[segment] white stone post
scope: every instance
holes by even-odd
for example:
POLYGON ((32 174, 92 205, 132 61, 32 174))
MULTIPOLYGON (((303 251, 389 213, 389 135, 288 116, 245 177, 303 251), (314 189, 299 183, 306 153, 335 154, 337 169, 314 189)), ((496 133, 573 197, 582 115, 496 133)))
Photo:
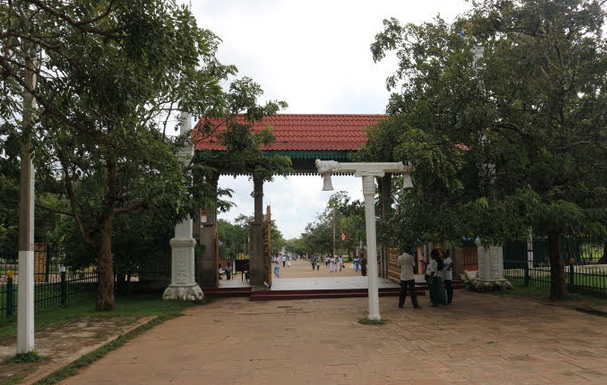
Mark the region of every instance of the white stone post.
POLYGON ((368 284, 369 312, 368 319, 373 320, 380 320, 381 318, 379 311, 378 276, 376 237, 375 210, 374 204, 375 186, 374 176, 368 173, 365 174, 361 173, 355 176, 361 176, 363 184, 363 192, 365 208, 365 222, 367 242, 367 270, 368 284))
POLYGON ((489 291, 511 289, 512 285, 504 278, 503 271, 503 248, 500 246, 484 246, 480 239, 478 237, 475 242, 478 249, 477 253, 478 257, 478 274, 476 279, 473 284, 475 289, 479 291, 489 291))
MULTIPOLYGON (((200 287, 195 281, 195 257, 194 248, 197 242, 193 237, 193 220, 189 216, 175 226, 175 237, 169 241, 172 249, 171 264, 171 283, 165 290, 163 294, 163 299, 167 300, 171 299, 190 300, 202 300, 204 295, 200 287)), ((185 164, 189 163, 194 153, 194 147, 189 140, 181 150, 179 154, 185 164)), ((181 135, 188 133, 191 129, 191 120, 189 114, 182 114, 180 118, 184 120, 181 126, 181 135)))
POLYGON ((341 163, 334 161, 322 161, 318 159, 315 161, 318 172, 322 175, 334 173, 353 173, 357 177, 362 177, 363 187, 363 193, 365 201, 365 220, 367 244, 367 270, 369 305, 369 314, 368 319, 373 320, 382 320, 379 311, 378 278, 375 213, 374 201, 375 189, 375 178, 384 176, 386 172, 407 174, 411 172, 411 168, 403 166, 402 162, 378 163, 341 163))

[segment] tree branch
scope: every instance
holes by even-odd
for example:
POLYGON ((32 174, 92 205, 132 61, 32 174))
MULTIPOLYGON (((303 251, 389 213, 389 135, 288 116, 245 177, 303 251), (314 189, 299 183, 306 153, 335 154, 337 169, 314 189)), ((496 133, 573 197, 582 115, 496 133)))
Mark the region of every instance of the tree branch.
POLYGON ((59 214, 66 215, 73 217, 75 217, 74 213, 61 210, 52 208, 38 203, 35 203, 35 206, 41 208, 45 210, 59 214))
MULTIPOLYGON (((78 30, 84 33, 90 33, 112 39, 118 39, 120 36, 112 34, 108 31, 88 26, 92 22, 98 20, 99 18, 92 19, 91 21, 87 21, 83 22, 74 20, 69 17, 65 14, 58 11, 45 4, 45 2, 38 0, 26 0, 30 3, 36 6, 40 9, 45 11, 59 19, 63 20, 78 30)), ((101 16, 108 15, 112 8, 110 3, 109 7, 101 16)))
POLYGON ((148 206, 148 202, 142 201, 141 201, 126 207, 117 208, 113 209, 115 214, 120 214, 133 211, 140 208, 147 208, 148 206))

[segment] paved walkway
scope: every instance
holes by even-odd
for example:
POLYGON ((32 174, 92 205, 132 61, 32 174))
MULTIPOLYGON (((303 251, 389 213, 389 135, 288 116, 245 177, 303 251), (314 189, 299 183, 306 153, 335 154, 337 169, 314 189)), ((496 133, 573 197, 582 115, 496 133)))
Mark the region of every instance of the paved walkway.
POLYGON ((62 384, 289 384, 386 384, 399 385, 494 384, 607 384, 607 319, 566 309, 509 297, 456 291, 454 303, 447 307, 430 308, 426 306, 427 298, 421 297, 422 310, 413 310, 408 300, 403 310, 397 307, 397 297, 380 298, 380 313, 387 323, 381 326, 358 324, 357 319, 367 317, 368 303, 366 298, 250 302, 244 298, 223 298, 187 310, 186 315, 164 323, 144 333, 67 380, 62 384))

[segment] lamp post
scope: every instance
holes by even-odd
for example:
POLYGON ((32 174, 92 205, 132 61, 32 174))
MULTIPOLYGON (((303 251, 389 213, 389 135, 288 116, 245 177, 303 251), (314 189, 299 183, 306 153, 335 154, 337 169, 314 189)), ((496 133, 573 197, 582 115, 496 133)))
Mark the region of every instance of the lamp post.
POLYGON ((387 173, 397 173, 404 174, 404 181, 405 187, 412 187, 410 176, 411 167, 402 165, 402 162, 370 163, 364 163, 328 161, 322 161, 317 159, 315 163, 319 174, 323 175, 324 181, 324 191, 333 189, 330 180, 331 173, 341 173, 354 174, 354 176, 362 178, 365 209, 365 222, 367 243, 368 271, 368 282, 369 314, 368 319, 373 320, 380 320, 377 267, 377 254, 374 198, 375 192, 375 178, 383 177, 387 173))

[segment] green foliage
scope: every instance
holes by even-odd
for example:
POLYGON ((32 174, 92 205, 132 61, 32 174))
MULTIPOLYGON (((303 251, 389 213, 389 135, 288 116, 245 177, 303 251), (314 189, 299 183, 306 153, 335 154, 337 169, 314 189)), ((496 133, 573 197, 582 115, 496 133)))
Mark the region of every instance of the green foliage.
POLYGON ((601 30, 606 14, 596 1, 564 1, 527 0, 507 3, 488 1, 475 3, 471 12, 450 24, 438 17, 429 23, 401 26, 396 19, 386 20, 372 47, 375 60, 381 60, 390 51, 396 51, 399 62, 397 70, 388 80, 388 87, 400 87, 401 92, 392 96, 387 110, 396 116, 369 131, 369 142, 360 153, 361 159, 372 161, 400 160, 414 165, 414 191, 399 193, 398 201, 403 209, 394 222, 408 240, 443 242, 478 236, 493 243, 523 237, 531 226, 537 234, 605 233, 605 218, 606 144, 604 107, 606 101, 604 72, 607 67, 607 53, 601 30))
POLYGON ((36 362, 45 358, 35 350, 24 353, 20 353, 6 359, 4 363, 8 364, 25 363, 36 362))
POLYGON ((234 257, 241 253, 248 254, 248 244, 249 230, 248 226, 243 226, 236 224, 231 224, 230 222, 220 219, 217 223, 218 236, 220 241, 222 243, 219 249, 220 258, 234 257))
MULTIPOLYGON (((249 223, 254 221, 252 216, 247 216, 240 214, 235 220, 234 224, 220 219, 218 222, 218 232, 219 238, 222 243, 219 253, 221 257, 234 257, 239 253, 243 253, 248 254, 248 244, 250 231, 250 227, 249 223)), ((281 233, 277 227, 275 221, 272 221, 271 226, 272 250, 272 254, 279 254, 285 245, 285 241, 281 233)), ((265 222, 266 218, 264 215, 263 219, 265 222)))
MULTIPOLYGON (((392 96, 388 111, 399 117, 388 123, 399 126, 374 135, 399 139, 393 151, 385 155, 414 165, 414 191, 401 194, 399 201, 403 209, 395 224, 411 240, 443 242, 478 236, 487 244, 525 238, 530 227, 535 234, 557 241, 561 235, 589 234, 605 236, 607 172, 607 146, 605 125, 607 50, 602 29, 607 12, 596 0, 526 0, 511 2, 486 0, 474 3, 471 11, 450 25, 438 16, 432 23, 400 25, 396 19, 386 20, 384 31, 378 34, 372 48, 375 60, 382 60, 388 51, 396 51, 399 63, 394 75, 388 79, 388 87, 400 86, 401 92, 392 96)), ((552 298, 564 298, 563 268, 560 255, 553 255, 552 266, 552 298)), ((552 244, 554 252, 559 253, 560 248, 552 244)))
MULTIPOLYGON (((80 234, 84 248, 79 254, 90 260, 96 257, 100 280, 100 307, 112 308, 112 232, 119 228, 131 233, 126 238, 115 237, 122 250, 114 253, 119 269, 139 265, 129 254, 147 252, 144 242, 152 237, 154 222, 164 220, 168 227, 208 203, 209 196, 191 194, 191 175, 177 155, 183 138, 173 141, 164 136, 170 116, 175 110, 188 112, 196 116, 227 116, 243 102, 258 97, 262 90, 249 79, 234 82, 229 95, 222 90, 222 83, 237 72, 235 67, 223 65, 214 57, 220 40, 212 32, 199 28, 189 9, 171 0, 106 0, 93 4, 86 0, 75 4, 56 1, 41 3, 18 0, 1 6, 2 30, 0 39, 4 89, 7 95, 0 104, 0 113, 4 123, 2 137, 33 141, 37 166, 43 181, 38 190, 60 195, 56 200, 39 193, 39 203, 54 212, 72 216, 73 220, 61 221, 60 227, 74 226, 80 234), (36 97, 39 107, 32 136, 18 131, 22 103, 24 63, 34 56, 38 58, 36 97), (113 222, 122 215, 140 213, 143 209, 165 211, 165 218, 140 215, 113 222), (130 242, 140 236, 141 242, 130 242)), ((264 107, 251 106, 249 113, 251 119, 276 111, 280 103, 269 103, 264 107)), ((50 228, 55 237, 77 244, 71 235, 50 228)), ((260 143, 270 139, 265 132, 258 135, 260 143)))
POLYGON ((345 253, 355 250, 361 240, 365 239, 364 207, 361 201, 351 201, 346 191, 340 191, 333 194, 330 198, 324 212, 318 215, 316 221, 307 225, 301 239, 297 243, 297 249, 301 251, 300 254, 318 254, 325 255, 333 253, 334 240, 337 254, 345 253), (342 231, 346 237, 345 241, 341 239, 342 231), (333 237, 335 230, 335 240, 333 237))
POLYGON ((360 324, 365 325, 382 325, 386 324, 386 321, 383 319, 375 320, 367 318, 359 318, 358 321, 360 324))

